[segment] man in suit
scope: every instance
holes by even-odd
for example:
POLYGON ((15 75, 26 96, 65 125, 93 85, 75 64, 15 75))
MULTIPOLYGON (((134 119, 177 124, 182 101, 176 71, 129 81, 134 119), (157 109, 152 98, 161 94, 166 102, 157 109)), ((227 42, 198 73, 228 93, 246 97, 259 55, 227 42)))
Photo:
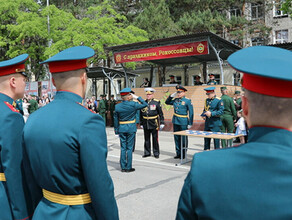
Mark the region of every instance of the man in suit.
POLYGON ((132 172, 136 170, 132 166, 132 155, 135 139, 137 129, 136 125, 137 121, 137 112, 141 109, 147 106, 147 102, 145 102, 142 98, 135 95, 133 91, 129 88, 125 88, 119 92, 123 101, 115 106, 114 119, 114 126, 115 134, 119 134, 121 149, 120 160, 121 172, 132 172), (133 101, 133 98, 138 100, 140 103, 133 101))
POLYGON ((108 171, 106 159, 107 157, 107 140, 104 121, 101 116, 81 105, 82 100, 85 96, 87 84, 87 76, 86 72, 87 64, 87 59, 94 56, 94 50, 85 46, 77 46, 62 51, 42 63, 48 65, 53 78, 53 82, 57 89, 54 101, 46 105, 31 115, 24 129, 24 133, 25 151, 29 160, 33 174, 36 179, 34 194, 41 194, 41 199, 34 213, 33 219, 54 219, 58 220, 91 219, 118 219, 118 211, 114 194, 114 190, 113 183, 108 171), (44 120, 47 120, 44 127, 44 120))
MULTIPOLYGON (((173 117, 172 120, 173 126, 173 130, 174 132, 179 131, 186 130, 191 128, 193 124, 193 106, 191 102, 191 99, 185 97, 185 93, 187 89, 180 85, 176 86, 177 91, 169 96, 165 102, 165 104, 169 105, 173 105, 174 111, 173 117), (179 97, 175 98, 176 94, 179 97)), ((183 150, 183 155, 181 155, 181 147, 186 148, 187 148, 187 141, 188 141, 187 137, 183 137, 180 135, 174 135, 175 145, 176 154, 173 159, 178 159, 182 157, 185 158, 185 150, 183 150), (182 141, 184 143, 181 143, 181 138, 183 138, 182 141)))
POLYGON ((23 184, 25 179, 23 171, 23 156, 22 135, 24 124, 24 119, 17 109, 13 108, 13 100, 20 99, 24 96, 25 84, 26 84, 25 63, 28 58, 28 54, 23 54, 12 59, 0 62, 0 132, 0 219, 6 220, 19 219, 29 219, 29 217, 32 213, 32 209, 28 210, 30 206, 30 201, 27 200, 26 186, 23 184))
POLYGON ((243 86, 245 90, 242 102, 243 113, 250 128, 248 143, 225 149, 199 153, 195 154, 190 171, 185 181, 179 201, 176 219, 207 219, 228 220, 241 219, 239 220, 262 219, 276 220, 283 219, 292 219, 292 209, 288 208, 292 202, 292 159, 292 116, 291 112, 292 106, 292 52, 279 48, 267 46, 256 46, 242 49, 229 56, 228 62, 235 70, 243 73, 243 86))
POLYGON ((155 90, 152 88, 146 88, 145 90, 146 94, 146 98, 147 106, 144 108, 140 110, 140 123, 144 131, 144 153, 143 158, 151 156, 151 144, 150 137, 152 134, 153 153, 154 157, 158 160, 160 152, 159 150, 158 133, 159 129, 163 129, 164 127, 164 118, 162 109, 160 101, 158 99, 154 99, 154 94, 155 90))
MULTIPOLYGON (((201 115, 204 120, 205 120, 205 124, 204 131, 220 132, 221 130, 222 122, 220 116, 222 116, 224 111, 224 105, 221 99, 217 97, 216 96, 215 91, 215 87, 209 87, 204 89, 208 98, 205 101, 204 109, 202 114, 201 115)), ((211 139, 209 138, 204 138, 204 150, 210 150, 210 145, 211 139)), ((216 149, 220 148, 220 140, 218 139, 214 139, 214 148, 216 149)))

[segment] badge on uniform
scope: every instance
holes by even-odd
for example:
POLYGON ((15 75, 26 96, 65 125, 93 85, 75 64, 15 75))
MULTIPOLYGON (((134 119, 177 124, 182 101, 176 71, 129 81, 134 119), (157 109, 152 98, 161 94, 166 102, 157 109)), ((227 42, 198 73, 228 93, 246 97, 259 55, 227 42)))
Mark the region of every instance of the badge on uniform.
POLYGON ((150 105, 150 110, 156 110, 156 105, 150 105))
POLYGON ((185 101, 181 101, 183 102, 180 104, 185 105, 185 101))

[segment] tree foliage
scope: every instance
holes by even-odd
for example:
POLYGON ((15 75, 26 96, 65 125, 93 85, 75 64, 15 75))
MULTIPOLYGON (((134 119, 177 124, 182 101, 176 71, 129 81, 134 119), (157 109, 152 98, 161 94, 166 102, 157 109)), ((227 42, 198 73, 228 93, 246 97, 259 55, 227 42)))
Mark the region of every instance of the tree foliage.
POLYGON ((281 9, 283 10, 284 14, 290 14, 288 15, 292 16, 292 0, 284 0, 286 1, 282 4, 282 8, 281 9))
POLYGON ((174 22, 171 18, 168 6, 164 0, 157 1, 151 1, 143 10, 134 20, 134 24, 144 30, 149 34, 149 38, 152 39, 156 39, 174 36, 184 33, 174 22))
POLYGON ((127 23, 125 17, 116 12, 108 1, 104 1, 97 6, 88 8, 82 19, 77 19, 73 14, 60 9, 53 4, 48 7, 40 5, 32 0, 18 0, 12 1, 0 0, 1 23, 0 28, 0 35, 1 59, 6 59, 11 58, 23 53, 27 53, 30 55, 31 67, 31 71, 36 75, 36 80, 44 74, 39 62, 46 59, 62 50, 72 46, 84 45, 92 47, 96 51, 96 55, 92 61, 97 62, 106 57, 105 47, 147 40, 147 32, 127 23), (48 16, 49 18, 49 26, 48 23, 48 16))

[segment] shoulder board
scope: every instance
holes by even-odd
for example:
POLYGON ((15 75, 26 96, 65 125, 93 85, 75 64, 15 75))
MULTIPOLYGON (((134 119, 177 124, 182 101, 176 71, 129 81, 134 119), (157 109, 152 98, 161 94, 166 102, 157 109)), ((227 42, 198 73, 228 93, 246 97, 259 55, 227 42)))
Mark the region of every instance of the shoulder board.
POLYGON ((3 102, 14 112, 18 112, 19 114, 19 110, 17 110, 14 106, 7 102, 3 102))
POLYGON ((91 112, 95 114, 97 113, 93 111, 94 110, 89 109, 80 103, 79 102, 75 102, 78 104, 91 112))
POLYGON ((185 99, 190 100, 190 98, 185 97, 185 99))
POLYGON ((221 100, 221 98, 217 97, 216 98, 216 99, 221 100))
POLYGON ((159 102, 161 100, 155 99, 152 100, 159 102))

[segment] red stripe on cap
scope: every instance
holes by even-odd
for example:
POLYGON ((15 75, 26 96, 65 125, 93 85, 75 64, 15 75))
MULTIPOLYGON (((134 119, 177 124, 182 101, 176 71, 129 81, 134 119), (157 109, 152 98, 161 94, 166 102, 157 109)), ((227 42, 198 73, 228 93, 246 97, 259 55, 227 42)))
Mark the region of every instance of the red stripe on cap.
POLYGON ((131 92, 122 92, 124 93, 120 93, 121 96, 127 95, 131 92))
POLYGON ((52 73, 64 72, 76 70, 86 68, 87 66, 87 59, 81 59, 83 60, 78 60, 60 61, 50 62, 48 63, 51 74, 52 73))
POLYGON ((248 90, 252 91, 253 92, 265 95, 279 97, 288 98, 292 98, 292 81, 279 80, 279 79, 264 77, 261 76, 248 74, 244 73, 243 78, 242 86, 248 90))
POLYGON ((206 93, 213 93, 215 91, 213 90, 207 90, 206 93))
POLYGON ((11 74, 19 72, 25 72, 21 70, 25 70, 25 64, 16 64, 14 65, 2 67, 0 69, 0 76, 8 75, 11 74))

